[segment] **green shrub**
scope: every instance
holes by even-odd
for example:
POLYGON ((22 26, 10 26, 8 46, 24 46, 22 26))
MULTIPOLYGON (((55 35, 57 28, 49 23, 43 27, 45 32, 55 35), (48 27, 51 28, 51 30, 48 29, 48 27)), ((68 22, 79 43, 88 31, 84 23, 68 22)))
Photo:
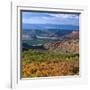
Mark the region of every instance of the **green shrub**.
POLYGON ((65 53, 62 54, 58 52, 51 52, 47 50, 45 51, 29 50, 28 51, 24 51, 22 55, 23 60, 24 60, 28 63, 29 61, 29 63, 33 61, 42 62, 48 60, 48 61, 53 60, 69 60, 67 61, 72 60, 79 60, 79 54, 65 54, 67 53, 63 54, 65 53))

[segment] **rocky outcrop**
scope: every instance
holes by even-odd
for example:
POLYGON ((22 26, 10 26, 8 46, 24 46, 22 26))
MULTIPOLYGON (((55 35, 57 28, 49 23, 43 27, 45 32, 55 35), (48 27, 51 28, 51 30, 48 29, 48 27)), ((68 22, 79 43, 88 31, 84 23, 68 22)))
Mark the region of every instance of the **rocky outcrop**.
POLYGON ((45 44, 44 45, 45 48, 49 50, 63 53, 71 53, 78 54, 79 52, 79 41, 77 40, 68 40, 64 41, 52 42, 45 44))

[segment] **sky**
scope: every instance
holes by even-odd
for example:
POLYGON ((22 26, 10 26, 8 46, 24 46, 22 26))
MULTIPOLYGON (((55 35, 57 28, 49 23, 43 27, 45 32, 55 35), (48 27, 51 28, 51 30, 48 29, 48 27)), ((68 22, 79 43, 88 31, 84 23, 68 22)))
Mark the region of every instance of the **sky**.
POLYGON ((70 25, 79 26, 79 14, 75 14, 74 12, 74 14, 66 13, 53 13, 39 12, 22 12, 22 24, 55 24, 59 25, 57 24, 61 25, 59 24, 63 25, 61 24, 66 25, 70 25))

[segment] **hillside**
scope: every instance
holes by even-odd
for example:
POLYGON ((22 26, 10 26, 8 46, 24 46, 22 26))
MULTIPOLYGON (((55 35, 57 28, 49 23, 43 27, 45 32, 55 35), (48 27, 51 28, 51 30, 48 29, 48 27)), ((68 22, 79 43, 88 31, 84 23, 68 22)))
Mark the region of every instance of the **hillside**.
POLYGON ((77 30, 71 30, 57 29, 50 29, 40 30, 36 29, 38 30, 33 29, 35 30, 23 30, 22 34, 23 32, 22 39, 23 40, 28 40, 41 39, 61 39, 59 40, 64 39, 73 39, 71 38, 75 39, 79 39, 79 31, 77 30))
POLYGON ((78 39, 76 40, 67 40, 55 42, 52 42, 45 44, 44 45, 45 48, 51 50, 51 51, 55 51, 58 52, 56 51, 63 53, 71 53, 78 54, 79 52, 79 43, 78 39))
POLYGON ((79 39, 79 31, 72 31, 71 33, 67 35, 67 38, 70 39, 79 39))

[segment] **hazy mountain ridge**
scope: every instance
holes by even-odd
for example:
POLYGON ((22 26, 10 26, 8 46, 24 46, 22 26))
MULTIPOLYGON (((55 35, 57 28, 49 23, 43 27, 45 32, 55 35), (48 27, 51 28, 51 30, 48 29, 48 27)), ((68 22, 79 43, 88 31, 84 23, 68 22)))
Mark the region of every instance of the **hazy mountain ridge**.
POLYGON ((22 37, 23 40, 26 40, 37 39, 35 38, 39 39, 37 38, 43 39, 47 38, 48 39, 57 39, 70 38, 77 38, 75 39, 79 38, 79 31, 77 30, 59 30, 61 29, 57 30, 59 29, 56 30, 52 29, 54 30, 48 29, 50 30, 23 30, 22 34, 23 32, 22 37))
POLYGON ((24 26, 21 28, 26 29, 32 29, 30 30, 35 29, 43 29, 41 30, 48 29, 58 29, 71 30, 78 30, 79 28, 79 26, 73 25, 65 25, 61 24, 63 25, 59 24, 25 24, 21 25, 24 26))

